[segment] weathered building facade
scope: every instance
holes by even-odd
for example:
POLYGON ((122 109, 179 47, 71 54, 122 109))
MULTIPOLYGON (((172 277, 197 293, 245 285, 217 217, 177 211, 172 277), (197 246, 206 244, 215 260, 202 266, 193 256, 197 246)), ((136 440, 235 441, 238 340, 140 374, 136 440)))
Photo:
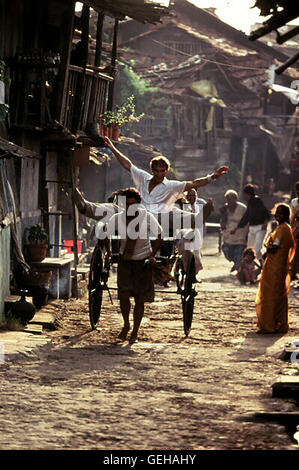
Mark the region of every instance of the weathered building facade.
MULTIPOLYGON (((0 298, 0 319, 3 319, 5 297, 9 294, 15 270, 23 267, 26 255, 25 229, 37 223, 41 223, 49 235, 49 265, 53 266, 53 259, 60 263, 63 238, 74 238, 74 256, 69 256, 76 266, 78 261, 77 242, 77 213, 72 198, 72 188, 77 184, 78 168, 90 157, 90 148, 101 143, 96 127, 99 115, 112 106, 113 100, 118 21, 128 15, 138 21, 156 23, 168 10, 157 2, 148 3, 143 0, 108 2, 104 0, 84 1, 82 10, 76 14, 74 1, 0 0, 0 57, 3 61, 3 78, 0 74, 1 91, 5 82, 5 93, 0 93, 1 118, 0 143, 1 184, 0 189, 1 224, 0 233, 0 277, 1 281, 0 298), (113 19, 114 29, 109 58, 102 62, 102 29, 106 15, 113 19), (89 27, 91 7, 97 12, 95 51, 92 64, 90 60, 89 27), (74 39, 76 30, 80 30, 80 41, 76 43, 74 39), (17 249, 13 251, 12 237, 17 242, 17 249)), ((102 196, 101 178, 98 185, 98 197, 102 196)))
MULTIPOLYGON (((135 58, 134 69, 158 88, 160 94, 164 96, 166 104, 156 115, 142 121, 138 128, 144 142, 157 145, 170 157, 179 178, 189 179, 213 169, 219 164, 229 164, 231 168, 228 184, 238 189, 247 179, 256 183, 262 191, 269 177, 275 179, 277 189, 288 191, 287 165, 293 140, 288 139, 290 133, 295 137, 296 106, 285 96, 265 86, 269 76, 267 70, 274 65, 278 65, 288 59, 285 55, 261 42, 251 42, 246 35, 221 21, 213 12, 203 10, 184 0, 175 0, 173 8, 173 16, 164 20, 162 24, 154 25, 133 24, 130 20, 120 25, 120 38, 121 58, 129 63, 135 58), (289 146, 288 153, 284 143, 287 139, 289 146)), ((292 68, 275 79, 277 83, 288 88, 298 73, 292 68)), ((204 195, 216 196, 216 186, 209 185, 201 191, 204 195)))

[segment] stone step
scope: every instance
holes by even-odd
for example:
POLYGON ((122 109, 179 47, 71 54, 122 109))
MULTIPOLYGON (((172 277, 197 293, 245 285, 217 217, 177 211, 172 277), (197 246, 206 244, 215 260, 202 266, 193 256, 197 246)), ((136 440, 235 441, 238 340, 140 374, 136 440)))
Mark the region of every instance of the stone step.
POLYGON ((25 327, 23 331, 27 333, 29 333, 41 335, 43 331, 43 326, 38 324, 34 324, 29 322, 26 327, 25 327))
POLYGON ((278 412, 274 411, 276 412, 260 412, 254 413, 254 417, 258 419, 268 421, 287 422, 294 421, 294 422, 299 424, 299 412, 295 411, 291 412, 278 412))
POLYGON ((33 318, 29 323, 28 325, 41 325, 43 329, 44 328, 48 330, 55 330, 55 316, 52 314, 48 312, 43 312, 42 310, 36 312, 33 318))
POLYGON ((280 376, 272 385, 272 397, 287 398, 292 397, 299 398, 299 375, 297 376, 280 376))

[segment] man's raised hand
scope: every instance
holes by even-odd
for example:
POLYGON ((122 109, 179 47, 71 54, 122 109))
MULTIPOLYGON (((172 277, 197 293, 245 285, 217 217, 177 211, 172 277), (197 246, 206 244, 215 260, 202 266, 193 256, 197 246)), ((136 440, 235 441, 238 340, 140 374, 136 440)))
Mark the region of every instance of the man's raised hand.
POLYGON ((103 136, 104 141, 106 146, 111 149, 113 146, 114 148, 113 144, 108 136, 103 136))
POLYGON ((214 172, 212 177, 213 179, 217 179, 219 177, 224 174, 227 174, 229 169, 229 166, 223 166, 221 167, 220 167, 214 172))

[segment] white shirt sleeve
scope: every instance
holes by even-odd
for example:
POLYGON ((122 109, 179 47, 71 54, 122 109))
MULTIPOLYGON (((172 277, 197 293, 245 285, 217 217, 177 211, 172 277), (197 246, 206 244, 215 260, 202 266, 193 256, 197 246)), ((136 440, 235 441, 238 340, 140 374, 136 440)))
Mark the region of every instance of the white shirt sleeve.
POLYGON ((292 213, 293 212, 294 212, 295 209, 297 204, 299 203, 299 198, 294 198, 293 200, 292 198, 290 205, 292 213))
POLYGON ((171 184, 171 192, 174 196, 179 197, 181 194, 183 197, 184 190, 185 192, 185 187, 187 183, 186 181, 180 181, 172 180, 168 183, 171 184))
POLYGON ((152 177, 151 176, 149 173, 144 170, 141 169, 134 165, 132 165, 130 170, 133 181, 137 189, 139 190, 141 185, 144 180, 147 180, 152 177))

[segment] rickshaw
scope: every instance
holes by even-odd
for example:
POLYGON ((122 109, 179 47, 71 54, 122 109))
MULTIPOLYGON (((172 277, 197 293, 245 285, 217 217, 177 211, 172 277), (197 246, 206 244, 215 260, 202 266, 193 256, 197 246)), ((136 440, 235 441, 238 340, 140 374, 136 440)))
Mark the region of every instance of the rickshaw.
MULTIPOLYGON (((161 247, 158 253, 155 257, 157 261, 157 268, 168 273, 173 269, 174 275, 168 277, 174 279, 176 286, 176 291, 168 290, 168 283, 159 280, 159 284, 165 288, 159 290, 155 289, 155 292, 161 292, 167 294, 175 294, 181 297, 184 333, 186 337, 188 336, 192 325, 194 306, 194 299, 197 294, 195 287, 196 282, 195 265, 195 259, 194 255, 190 250, 187 263, 185 261, 185 269, 182 257, 177 251, 175 238, 171 237, 163 240, 161 247)), ((116 235, 112 239, 112 257, 109 264, 105 264, 104 259, 105 250, 103 240, 98 240, 93 252, 90 264, 88 291, 89 297, 89 318, 92 329, 99 329, 99 325, 104 292, 107 291, 112 303, 111 290, 117 290, 117 288, 109 287, 108 283, 112 265, 118 262, 119 240, 116 235)))

